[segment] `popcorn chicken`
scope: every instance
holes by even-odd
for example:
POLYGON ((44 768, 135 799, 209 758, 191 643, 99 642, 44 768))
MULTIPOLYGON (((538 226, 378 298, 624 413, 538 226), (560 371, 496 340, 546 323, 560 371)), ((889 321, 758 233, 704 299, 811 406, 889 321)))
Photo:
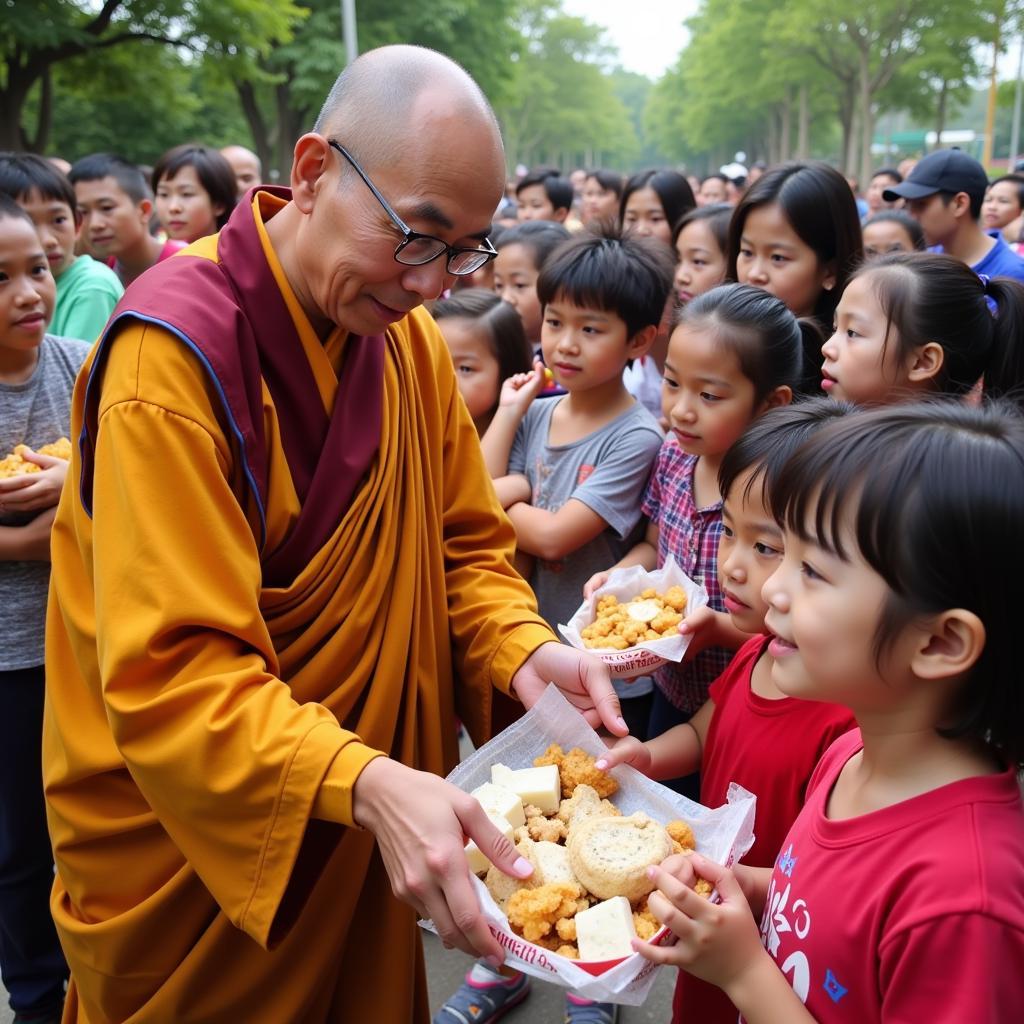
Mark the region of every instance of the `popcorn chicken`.
POLYGON ((675 820, 668 823, 665 827, 671 839, 680 845, 682 849, 694 850, 696 846, 696 841, 692 829, 685 821, 679 820, 675 820))
POLYGON ((522 889, 512 894, 507 903, 507 915, 512 926, 525 940, 533 942, 550 935, 559 919, 574 916, 579 908, 579 903, 583 896, 582 886, 565 883, 554 883, 531 889, 522 889))
POLYGON ((646 588, 639 596, 624 604, 614 595, 604 595, 597 600, 594 621, 579 632, 586 648, 623 650, 642 642, 648 642, 673 635, 682 619, 687 600, 685 592, 679 585, 671 587, 665 594, 658 594, 654 588, 646 588))
POLYGON ((610 774, 596 768, 596 758, 588 754, 580 748, 574 748, 566 754, 558 744, 551 744, 541 756, 534 759, 534 766, 553 764, 558 767, 563 797, 571 797, 577 786, 583 784, 591 786, 600 798, 608 797, 618 791, 618 783, 610 774))
MULTIPOLYGON (((0 460, 0 479, 41 472, 41 468, 35 464, 24 459, 24 454, 30 450, 28 446, 19 443, 12 452, 0 460)), ((70 459, 72 452, 71 442, 68 438, 62 437, 56 441, 38 448, 37 453, 66 460, 70 459)))

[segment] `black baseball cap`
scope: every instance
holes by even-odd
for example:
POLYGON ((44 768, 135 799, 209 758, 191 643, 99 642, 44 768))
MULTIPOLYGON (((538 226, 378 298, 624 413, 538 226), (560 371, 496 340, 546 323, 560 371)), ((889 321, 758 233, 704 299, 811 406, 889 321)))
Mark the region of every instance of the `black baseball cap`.
POLYGON ((883 200, 890 202, 898 198, 919 199, 940 192, 955 194, 963 192, 973 199, 982 200, 989 185, 988 177, 982 165, 959 149, 951 148, 936 151, 922 158, 903 182, 883 190, 883 200))

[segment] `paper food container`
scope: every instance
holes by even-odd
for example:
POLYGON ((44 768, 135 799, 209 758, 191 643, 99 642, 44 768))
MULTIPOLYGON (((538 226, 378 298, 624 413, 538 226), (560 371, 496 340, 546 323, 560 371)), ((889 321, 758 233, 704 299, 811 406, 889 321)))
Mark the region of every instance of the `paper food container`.
POLYGON ((643 642, 624 650, 587 647, 581 635, 582 630, 594 622, 598 598, 613 593, 623 604, 639 596, 645 589, 653 588, 661 595, 673 586, 681 586, 688 597, 684 616, 708 604, 707 591, 686 576, 670 554, 662 569, 651 572, 637 566, 614 570, 606 583, 582 604, 567 624, 557 627, 565 640, 573 646, 596 656, 607 664, 613 678, 626 679, 648 674, 669 661, 678 662, 682 660, 691 638, 677 633, 667 638, 643 642))
MULTIPOLYGON (((513 931, 507 919, 479 878, 472 879, 490 930, 505 950, 508 965, 529 974, 573 990, 587 998, 639 1007, 649 994, 658 967, 638 954, 606 962, 572 961, 527 941, 513 931)), ((719 863, 730 865, 741 857, 752 845, 755 797, 737 784, 730 787, 727 804, 712 811, 679 795, 624 764, 611 770, 621 789, 611 798, 625 816, 641 810, 662 823, 682 818, 692 826, 700 853, 719 863)), ((555 742, 567 751, 576 746, 597 757, 608 749, 597 735, 555 687, 550 685, 540 700, 523 717, 471 755, 448 776, 449 781, 468 792, 490 779, 491 765, 500 762, 513 769, 533 766, 533 760, 555 742)), ((676 936, 664 929, 651 941, 661 944, 673 943, 676 936)), ((437 933, 431 921, 420 921, 421 926, 437 933)))

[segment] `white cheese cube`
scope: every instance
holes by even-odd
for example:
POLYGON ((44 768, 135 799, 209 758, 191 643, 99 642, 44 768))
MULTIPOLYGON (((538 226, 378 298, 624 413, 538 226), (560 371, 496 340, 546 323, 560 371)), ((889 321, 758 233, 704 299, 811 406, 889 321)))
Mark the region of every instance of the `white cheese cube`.
MULTIPOLYGON (((481 852, 474 841, 470 840, 464 848, 471 872, 478 874, 485 874, 491 865, 487 857, 481 852)), ((511 843, 513 837, 513 825, 503 817, 489 813, 488 815, 493 825, 507 837, 511 843)))
POLYGON ((616 896, 576 914, 577 946, 581 960, 592 961, 605 961, 625 957, 634 953, 629 941, 636 936, 629 900, 622 896, 616 896))
POLYGON ((471 791, 471 794, 489 814, 504 818, 515 827, 525 825, 523 802, 516 793, 502 786, 495 785, 491 783, 485 783, 471 791))
POLYGON ((561 798, 561 789, 558 769, 556 765, 549 765, 513 770, 502 764, 494 764, 491 770, 491 782, 511 790, 518 795, 524 804, 533 804, 545 814, 551 814, 558 811, 561 798))

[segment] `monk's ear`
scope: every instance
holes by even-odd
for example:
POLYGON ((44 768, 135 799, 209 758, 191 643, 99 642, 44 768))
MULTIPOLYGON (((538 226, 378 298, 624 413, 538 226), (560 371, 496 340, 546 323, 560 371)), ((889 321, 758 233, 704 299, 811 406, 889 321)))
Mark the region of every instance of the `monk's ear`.
POLYGON ((293 201, 300 211, 307 214, 311 212, 320 183, 332 164, 334 155, 326 139, 318 133, 310 132, 300 137, 294 147, 290 180, 293 201))

